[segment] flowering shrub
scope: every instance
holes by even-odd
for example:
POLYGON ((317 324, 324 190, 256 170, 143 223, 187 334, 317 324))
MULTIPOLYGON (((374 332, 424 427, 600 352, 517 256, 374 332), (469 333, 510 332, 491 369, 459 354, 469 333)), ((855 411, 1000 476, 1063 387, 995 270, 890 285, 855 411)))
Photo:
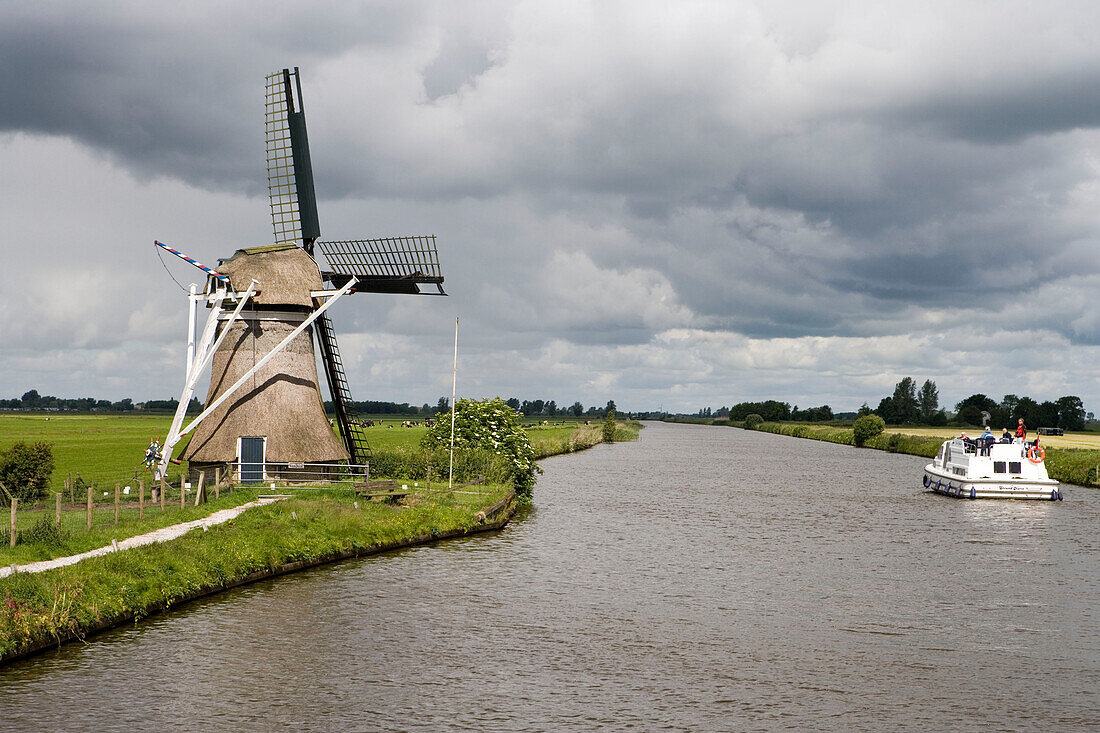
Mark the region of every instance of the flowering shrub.
MULTIPOLYGON (((520 424, 514 410, 505 403, 502 398, 480 400, 458 399, 455 412, 455 448, 486 450, 501 456, 508 462, 517 495, 528 498, 532 495, 536 473, 541 472, 535 461, 535 453, 531 446, 528 436, 520 424)), ((426 448, 448 447, 450 443, 451 425, 451 412, 439 415, 422 440, 421 445, 426 448)))

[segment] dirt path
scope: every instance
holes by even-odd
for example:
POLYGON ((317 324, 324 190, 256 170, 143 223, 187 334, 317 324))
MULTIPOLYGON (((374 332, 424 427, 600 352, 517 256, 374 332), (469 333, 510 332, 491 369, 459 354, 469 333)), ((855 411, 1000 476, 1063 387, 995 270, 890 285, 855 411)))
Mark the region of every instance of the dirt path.
POLYGON ((232 508, 218 511, 206 517, 191 521, 166 527, 119 541, 115 541, 110 545, 75 555, 0 568, 0 578, 6 577, 16 572, 40 572, 76 563, 86 558, 94 557, 134 547, 172 540, 200 527, 204 529, 226 522, 238 516, 249 508, 269 504, 286 497, 266 497, 232 508))

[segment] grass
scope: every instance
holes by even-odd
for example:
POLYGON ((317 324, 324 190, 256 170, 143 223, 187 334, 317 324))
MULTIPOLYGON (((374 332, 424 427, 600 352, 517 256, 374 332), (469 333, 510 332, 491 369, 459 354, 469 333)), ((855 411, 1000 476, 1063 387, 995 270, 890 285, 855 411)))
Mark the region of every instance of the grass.
MULTIPOLYGON (((115 483, 132 484, 144 476, 151 482, 151 473, 144 472, 142 462, 151 438, 164 438, 171 424, 172 415, 84 415, 20 413, 16 414, 0 414, 0 451, 15 443, 52 442, 55 462, 51 491, 62 491, 68 474, 78 475, 101 489, 112 488, 115 483)), ((178 481, 180 466, 171 465, 168 475, 169 481, 178 481)))
MULTIPOLYGON (((1040 444, 1047 447, 1100 450, 1100 433, 1084 432, 1071 432, 1061 436, 1040 436, 1040 444)), ((964 432, 971 437, 976 437, 982 433, 982 428, 936 427, 888 427, 885 432, 892 433, 901 433, 918 436, 938 438, 941 442, 949 438, 955 437, 964 432)), ((1036 434, 1033 430, 1029 435, 1029 440, 1036 438, 1036 434)), ((995 429, 995 434, 998 438, 1001 433, 999 429, 995 429)), ((1013 433, 1016 426, 1008 426, 1013 433)))
MULTIPOLYGON (((165 414, 130 414, 124 415, 8 413, 0 415, 0 451, 17 442, 49 441, 54 447, 55 466, 50 491, 61 492, 68 475, 79 476, 96 487, 95 499, 102 502, 102 490, 110 490, 112 503, 114 483, 129 485, 136 491, 138 479, 145 478, 151 488, 152 474, 143 470, 142 461, 151 438, 163 438, 170 427, 172 416, 165 414)), ((587 435, 591 428, 599 428, 601 422, 593 419, 590 426, 584 426, 584 418, 556 417, 547 426, 532 418, 523 419, 532 443, 540 457, 569 451, 592 445, 587 435)), ((373 451, 416 450, 427 429, 423 426, 403 427, 402 422, 411 416, 384 416, 370 416, 384 424, 362 429, 373 451)), ((168 481, 178 483, 180 466, 170 465, 168 481)), ((179 456, 186 444, 186 438, 176 447, 175 455, 179 456)))
MULTIPOLYGON (((1100 435, 1074 433, 1065 436, 1064 448, 1054 444, 1059 436, 1043 436, 1041 442, 1047 448, 1045 462, 1049 476, 1057 481, 1085 486, 1100 485, 1100 442, 1090 442, 1100 435), (1097 449, 1072 447, 1081 445, 1098 445, 1097 449)), ((959 434, 960 430, 952 428, 891 428, 867 441, 863 447, 932 458, 936 455, 943 440, 959 434)), ((784 423, 763 423, 756 429, 764 432, 825 441, 853 446, 852 429, 823 425, 784 423)))
POLYGON ((483 486, 480 494, 423 493, 410 495, 404 507, 359 500, 347 492, 324 492, 311 498, 298 498, 252 509, 230 522, 168 542, 92 558, 70 566, 41 573, 18 573, 0 581, 0 661, 55 641, 154 613, 207 591, 213 591, 294 562, 311 563, 368 552, 477 528, 489 507, 510 497, 509 486, 483 486))
MULTIPOLYGON (((114 507, 94 509, 92 529, 87 530, 85 510, 70 510, 62 512, 61 540, 57 542, 22 542, 13 548, 5 541, 0 548, 0 566, 18 565, 77 554, 108 545, 114 540, 121 540, 171 525, 187 522, 207 516, 221 510, 238 506, 253 500, 264 490, 258 488, 238 488, 195 508, 190 502, 182 510, 178 501, 167 503, 165 511, 147 504, 143 518, 139 518, 139 510, 136 505, 128 504, 120 510, 119 524, 114 525, 114 507)), ((50 510, 20 511, 17 517, 17 530, 26 532, 36 523, 45 518, 53 523, 55 511, 50 510)), ((3 524, 5 531, 9 524, 6 520, 3 524)))

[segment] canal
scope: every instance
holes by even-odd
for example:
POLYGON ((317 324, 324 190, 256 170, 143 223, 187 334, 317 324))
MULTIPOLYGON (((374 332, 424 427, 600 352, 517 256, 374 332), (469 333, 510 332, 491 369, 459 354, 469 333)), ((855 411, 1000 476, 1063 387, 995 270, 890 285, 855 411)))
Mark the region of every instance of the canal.
POLYGON ((1100 715, 1100 492, 1070 486, 1063 503, 963 502, 928 493, 920 486, 922 459, 734 429, 649 423, 640 440, 545 461, 534 506, 498 533, 331 565, 241 589, 0 669, 0 716, 10 730, 162 729, 166 728, 358 730, 798 730, 1096 729, 1100 715))

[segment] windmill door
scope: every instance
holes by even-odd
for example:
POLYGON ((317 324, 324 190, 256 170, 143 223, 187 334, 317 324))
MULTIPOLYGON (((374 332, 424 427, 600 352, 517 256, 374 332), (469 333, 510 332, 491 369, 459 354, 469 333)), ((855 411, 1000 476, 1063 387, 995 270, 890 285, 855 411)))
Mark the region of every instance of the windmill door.
POLYGON ((240 461, 239 470, 240 482, 245 483, 255 483, 264 481, 264 469, 266 441, 266 437, 240 437, 239 456, 240 461))

